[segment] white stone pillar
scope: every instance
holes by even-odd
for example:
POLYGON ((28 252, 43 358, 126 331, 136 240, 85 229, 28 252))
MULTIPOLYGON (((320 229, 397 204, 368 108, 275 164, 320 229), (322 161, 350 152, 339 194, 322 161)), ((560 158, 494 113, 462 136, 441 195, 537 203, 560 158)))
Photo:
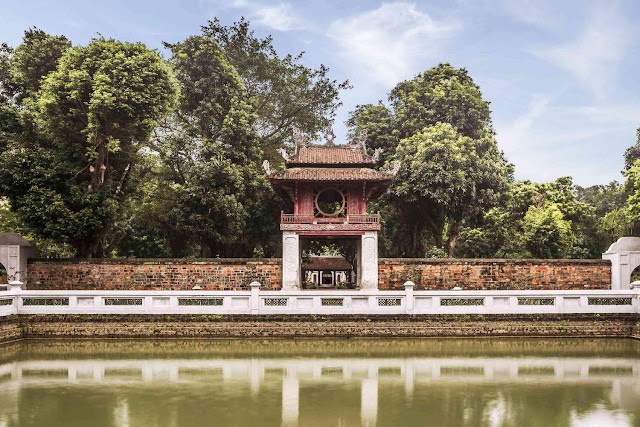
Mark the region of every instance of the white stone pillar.
POLYGON ((626 282, 630 282, 630 274, 628 262, 628 254, 614 253, 610 254, 606 253, 602 255, 603 259, 611 260, 611 289, 617 290, 624 289, 624 283, 626 278, 626 282))
POLYGON ((368 231, 361 237, 360 260, 360 267, 359 269, 361 273, 360 284, 360 289, 373 290, 378 290, 378 240, 377 231, 368 231))
POLYGON ((283 231, 283 247, 282 270, 282 290, 293 290, 300 289, 301 266, 300 247, 299 237, 296 232, 288 231, 283 231))
POLYGON ((26 271, 26 267, 21 266, 20 257, 20 246, 16 245, 12 245, 7 247, 8 252, 6 269, 9 280, 21 281, 22 274, 21 267, 24 268, 26 271))
POLYGON ((298 426, 299 408, 299 380, 296 378, 287 376, 283 379, 282 390, 282 425, 287 427, 290 426, 298 426))

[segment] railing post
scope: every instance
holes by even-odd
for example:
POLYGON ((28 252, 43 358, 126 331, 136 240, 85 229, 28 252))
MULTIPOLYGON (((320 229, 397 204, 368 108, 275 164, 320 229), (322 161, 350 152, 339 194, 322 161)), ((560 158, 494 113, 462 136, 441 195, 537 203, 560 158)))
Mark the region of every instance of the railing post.
POLYGON ((24 283, 18 280, 13 280, 8 282, 7 290, 19 291, 25 289, 25 287, 24 283))
POLYGON ((251 291, 250 297, 250 301, 251 315, 255 315, 259 314, 260 304, 260 283, 256 281, 249 284, 251 291))
POLYGON ((415 283, 411 281, 407 281, 404 283, 405 291, 405 308, 406 314, 413 314, 414 306, 414 289, 415 283))

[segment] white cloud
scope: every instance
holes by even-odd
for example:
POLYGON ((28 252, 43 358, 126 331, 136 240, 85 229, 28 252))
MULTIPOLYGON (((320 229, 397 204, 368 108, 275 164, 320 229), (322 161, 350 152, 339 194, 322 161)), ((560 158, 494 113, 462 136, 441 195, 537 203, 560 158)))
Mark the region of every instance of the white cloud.
POLYGON ((300 30, 306 28, 306 24, 295 12, 290 3, 280 3, 276 5, 266 5, 248 0, 233 0, 232 6, 236 8, 248 9, 250 19, 260 24, 279 31, 285 31, 300 30))
MULTIPOLYGON (((509 0, 504 0, 503 3, 507 10, 519 20, 535 26, 537 27, 553 29, 557 28, 557 20, 553 14, 549 12, 547 5, 539 0, 521 0, 517 1, 509 0)), ((489 6, 495 7, 495 2, 489 2, 489 6)))
POLYGON ((602 165, 621 165, 624 149, 633 143, 636 124, 640 121, 640 106, 622 106, 606 104, 595 104, 587 106, 556 105, 563 95, 561 91, 552 95, 536 94, 532 96, 528 109, 512 120, 496 120, 497 139, 508 158, 516 167, 516 178, 543 181, 553 180, 560 176, 573 176, 575 184, 591 185, 621 178, 618 172, 602 165))
POLYGON ((544 115, 547 111, 552 100, 551 96, 539 94, 534 94, 530 103, 528 111, 509 123, 501 127, 498 134, 500 142, 506 147, 516 147, 531 134, 532 126, 536 120, 544 115))
POLYGON ((296 16, 290 4, 282 3, 276 6, 268 6, 258 7, 256 10, 256 17, 258 22, 264 25, 280 31, 286 31, 302 29, 305 27, 301 19, 296 16))
POLYGON ((439 47, 439 42, 457 29, 458 25, 433 20, 428 14, 418 9, 415 4, 402 2, 383 3, 379 8, 346 18, 337 19, 329 26, 327 35, 337 43, 343 56, 354 66, 360 69, 362 75, 387 86, 393 86, 398 82, 411 76, 414 72, 416 64, 427 57, 434 57, 439 47))
POLYGON ((629 26, 624 18, 620 14, 614 4, 602 2, 595 5, 591 10, 584 24, 584 31, 574 40, 553 46, 549 46, 532 49, 531 53, 552 63, 570 72, 598 98, 603 99, 614 85, 617 69, 626 49, 626 43, 629 38, 629 26))
POLYGON ((598 105, 585 106, 570 108, 566 108, 566 114, 575 114, 583 116, 584 120, 595 120, 602 122, 625 124, 635 128, 640 122, 640 105, 636 104, 622 104, 618 105, 610 104, 596 104, 598 105))

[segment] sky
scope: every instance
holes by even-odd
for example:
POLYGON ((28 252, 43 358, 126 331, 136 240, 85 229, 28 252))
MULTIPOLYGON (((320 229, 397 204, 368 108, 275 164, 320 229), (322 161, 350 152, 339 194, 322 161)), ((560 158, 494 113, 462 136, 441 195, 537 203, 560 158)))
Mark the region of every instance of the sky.
POLYGON ((386 101, 388 92, 398 83, 443 62, 467 69, 491 106, 499 146, 515 166, 516 178, 545 182, 564 176, 572 176, 576 184, 586 186, 622 180, 624 150, 634 144, 640 121, 640 38, 635 24, 640 16, 640 1, 451 0, 416 1, 314 0, 186 0, 70 1, 0 0, 0 41, 16 47, 25 29, 36 26, 52 34, 65 34, 74 44, 84 45, 97 34, 125 41, 141 41, 167 55, 162 46, 162 41, 175 42, 197 33, 208 20, 217 17, 224 24, 231 24, 243 16, 250 20, 256 33, 261 36, 271 35, 280 54, 304 52, 303 64, 316 68, 322 63, 330 68, 330 77, 339 81, 349 80, 353 88, 340 94, 343 105, 338 111, 334 127, 338 142, 345 142, 347 129, 344 123, 356 105, 386 101))

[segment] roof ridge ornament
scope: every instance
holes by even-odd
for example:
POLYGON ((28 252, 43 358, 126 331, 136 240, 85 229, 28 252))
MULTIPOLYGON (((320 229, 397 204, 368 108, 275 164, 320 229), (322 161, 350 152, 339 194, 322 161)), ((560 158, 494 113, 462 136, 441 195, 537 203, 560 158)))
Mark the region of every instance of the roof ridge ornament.
POLYGON ((324 133, 325 141, 325 146, 331 147, 335 146, 335 140, 336 136, 333 131, 332 126, 327 126, 325 129, 324 133))
POLYGON ((396 160, 387 164, 383 171, 384 172, 395 176, 398 172, 401 166, 401 162, 397 160, 396 160))
POLYGON ((367 141, 368 134, 366 129, 361 129, 355 133, 351 139, 348 144, 352 149, 361 148, 367 155, 366 139, 367 141))
POLYGON ((372 154, 373 161, 377 162, 379 160, 380 156, 383 152, 384 150, 381 148, 376 148, 374 151, 373 156, 372 154))
POLYGON ((285 162, 290 160, 290 156, 289 154, 285 148, 280 148, 276 150, 283 158, 285 161, 285 162))
POLYGON ((268 176, 274 175, 276 172, 276 171, 273 167, 268 160, 264 160, 262 164, 263 168, 268 176))
POLYGON ((299 149, 300 148, 309 146, 310 140, 309 136, 304 133, 299 129, 294 127, 293 132, 293 138, 295 145, 295 154, 297 154, 299 149))

